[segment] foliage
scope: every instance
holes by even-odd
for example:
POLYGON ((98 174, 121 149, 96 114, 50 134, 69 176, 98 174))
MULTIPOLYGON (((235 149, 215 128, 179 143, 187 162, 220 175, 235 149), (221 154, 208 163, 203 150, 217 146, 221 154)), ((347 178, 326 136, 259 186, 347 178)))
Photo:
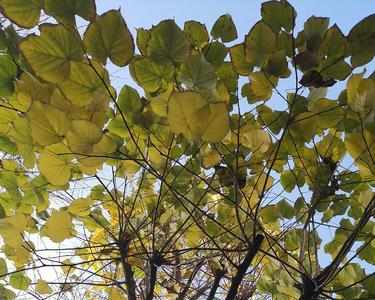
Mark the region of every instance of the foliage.
POLYGON ((93 0, 0 0, 2 23, 0 31, 0 151, 0 235, 3 241, 0 262, 0 299, 50 298, 125 299, 250 299, 351 299, 375 297, 375 278, 370 266, 374 264, 375 158, 375 75, 367 75, 364 67, 375 55, 375 15, 370 15, 354 26, 346 37, 336 25, 330 27, 328 18, 310 17, 300 33, 294 31, 297 13, 287 1, 269 1, 262 5, 261 20, 252 27, 241 43, 233 45, 238 33, 230 15, 220 16, 209 33, 205 25, 195 21, 187 21, 182 29, 172 20, 165 20, 149 29, 139 28, 134 39, 120 12, 114 9, 98 17, 93 0), (126 66, 138 87, 124 85, 120 92, 112 87, 109 72, 126 66), (327 90, 341 80, 347 87, 333 99, 327 98, 327 90), (84 33, 77 30, 76 15, 87 21, 84 33), (283 80, 294 88, 285 93, 277 87, 283 80), (336 232, 329 238, 330 228, 336 232))

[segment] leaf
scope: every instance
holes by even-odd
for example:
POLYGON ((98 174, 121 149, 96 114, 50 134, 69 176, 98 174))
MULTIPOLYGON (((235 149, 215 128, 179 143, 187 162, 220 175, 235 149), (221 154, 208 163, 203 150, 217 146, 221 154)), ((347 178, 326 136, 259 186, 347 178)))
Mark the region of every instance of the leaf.
POLYGON ((109 98, 112 91, 111 89, 108 71, 95 61, 91 61, 90 65, 85 61, 81 62, 71 62, 71 71, 69 77, 63 82, 59 83, 60 88, 66 97, 74 104, 80 106, 86 106, 99 97, 105 98, 109 98))
POLYGON ((174 73, 174 68, 172 63, 167 61, 159 64, 155 63, 152 59, 148 58, 143 58, 135 61, 132 65, 134 69, 134 76, 137 82, 146 90, 150 92, 155 92, 161 88, 165 88, 168 84, 168 83, 172 81, 174 73))
POLYGON ((215 39, 221 38, 221 39, 223 43, 230 42, 236 39, 237 39, 238 35, 237 34, 237 30, 232 18, 229 14, 226 14, 219 17, 214 24, 211 31, 211 36, 215 39))
POLYGON ((59 243, 71 236, 72 225, 72 221, 70 216, 68 212, 64 211, 59 211, 53 210, 52 214, 51 215, 48 219, 43 228, 46 235, 48 237, 55 243, 59 243))
POLYGON ((102 137, 102 133, 99 129, 96 124, 86 120, 76 120, 72 122, 71 130, 67 133, 66 138, 67 143, 72 152, 78 154, 88 154, 92 152, 93 146, 99 142, 102 137))
POLYGON ((245 55, 244 46, 242 43, 237 45, 233 46, 229 49, 231 59, 231 63, 232 63, 234 71, 243 76, 247 76, 251 74, 253 69, 253 65, 248 61, 245 55))
POLYGON ((363 79, 364 72, 357 74, 353 74, 349 79, 347 83, 347 100, 350 107, 355 111, 361 113, 369 111, 374 108, 374 104, 373 99, 375 96, 375 84, 373 80, 369 79, 363 79))
POLYGON ((156 26, 152 28, 151 35, 147 45, 147 53, 150 57, 156 61, 160 62, 171 61, 174 63, 180 63, 188 57, 190 53, 190 44, 184 33, 176 24, 173 20, 164 20, 156 26))
POLYGON ((277 221, 280 216, 280 215, 275 205, 269 205, 265 207, 263 207, 260 211, 260 215, 264 223, 265 221, 266 225, 268 223, 277 223, 277 221))
POLYGON ((286 78, 290 76, 291 72, 288 67, 288 65, 286 57, 286 53, 284 49, 270 55, 265 71, 271 75, 282 78, 286 78))
POLYGON ((333 86, 336 82, 336 81, 332 79, 326 80, 323 79, 322 75, 318 72, 314 70, 315 71, 310 71, 304 74, 299 82, 302 85, 308 87, 313 87, 317 88, 324 87, 329 87, 333 86))
POLYGON ((75 14, 79 16, 86 20, 91 21, 95 19, 96 13, 95 1, 91 0, 77 0, 73 1, 65 0, 44 0, 44 9, 47 14, 52 16, 56 18, 60 22, 65 23, 69 25, 76 26, 75 18, 75 14))
POLYGON ((30 121, 31 131, 31 135, 36 142, 43 146, 54 144, 59 142, 63 139, 70 128, 70 121, 67 114, 61 110, 50 105, 40 102, 35 101, 30 108, 27 115, 30 121))
POLYGON ((252 150, 253 153, 259 153, 257 152, 263 153, 267 151, 271 143, 271 139, 268 133, 260 129, 251 129, 250 131, 242 132, 241 133, 240 138, 241 144, 248 148, 252 150))
POLYGON ((275 51, 277 36, 269 26, 262 22, 257 22, 252 28, 248 34, 245 38, 245 53, 248 60, 251 64, 255 65, 260 67, 265 66, 268 59, 269 54, 275 51))
POLYGON ((289 204, 289 202, 284 199, 282 200, 276 204, 276 208, 283 218, 288 219, 292 219, 294 215, 294 208, 293 206, 289 204))
POLYGON ((189 90, 201 90, 199 89, 211 90, 216 87, 216 75, 214 70, 209 63, 207 63, 203 56, 199 55, 197 56, 192 56, 183 62, 181 66, 177 76, 177 80, 186 86, 189 90))
POLYGON ((20 290, 27 290, 31 283, 31 279, 25 275, 25 272, 23 272, 19 271, 10 275, 9 280, 10 285, 14 288, 20 290))
POLYGON ((209 37, 208 32, 205 25, 196 21, 186 21, 184 25, 184 32, 193 45, 200 49, 206 45, 209 41, 209 37))
POLYGON ((47 284, 47 282, 41 279, 38 279, 35 287, 36 291, 40 294, 51 294, 53 291, 51 287, 47 284))
POLYGON ((0 56, 0 96, 2 97, 6 97, 11 95, 14 91, 14 82, 18 73, 18 69, 16 65, 11 59, 4 55, 5 56, 0 56))
POLYGON ((49 182, 54 185, 58 186, 67 184, 71 175, 70 167, 71 155, 69 155, 70 151, 64 144, 54 144, 45 148, 41 153, 38 162, 38 168, 41 174, 46 177, 49 182))
POLYGON ((64 81, 70 74, 72 61, 82 61, 83 57, 82 43, 78 32, 72 29, 68 29, 62 25, 44 25, 40 27, 41 36, 30 35, 21 43, 20 47, 26 59, 36 74, 46 80, 56 82, 64 81))
POLYGON ((212 42, 206 45, 202 50, 203 54, 204 52, 204 57, 208 63, 210 63, 213 67, 217 68, 221 66, 224 60, 227 55, 228 51, 227 47, 223 44, 219 42, 215 41, 217 42, 212 42))
POLYGON ((194 92, 187 92, 181 93, 173 92, 170 97, 168 105, 167 118, 172 132, 178 133, 182 133, 189 140, 195 140, 199 138, 200 134, 199 129, 194 122, 194 117, 198 110, 204 107, 207 103, 201 94, 194 92))
MULTIPOLYGON (((8 272, 7 264, 5 259, 4 258, 0 258, 0 275, 7 274, 8 272)), ((2 275, 0 278, 3 279, 2 275)))
POLYGON ((12 128, 9 133, 9 135, 16 144, 18 150, 24 159, 24 163, 26 167, 32 167, 35 163, 36 160, 34 148, 34 143, 32 139, 30 125, 26 118, 17 118, 12 123, 12 128))
POLYGON ((175 92, 171 94, 168 105, 167 119, 172 132, 181 133, 190 141, 197 140, 199 137, 208 142, 215 142, 220 140, 225 136, 229 129, 229 123, 227 110, 225 103, 216 103, 208 104, 201 94, 194 92, 175 93, 175 92))
POLYGON ((137 37, 136 41, 138 49, 142 55, 146 56, 147 54, 147 44, 151 34, 151 30, 149 30, 142 28, 138 28, 137 31, 137 37))
POLYGON ((115 65, 123 67, 127 65, 133 57, 134 49, 134 44, 132 36, 126 25, 125 21, 121 15, 120 11, 115 10, 111 10, 96 18, 88 27, 84 35, 83 41, 88 53, 92 55, 98 61, 105 65, 108 57, 115 65))
POLYGON ((1 12, 15 23, 21 27, 27 28, 31 28, 37 25, 39 21, 42 5, 43 5, 41 0, 1 0, 0 2, 1 12))
POLYGON ((363 19, 352 28, 349 33, 347 38, 348 42, 349 53, 351 54, 351 65, 354 67, 358 67, 363 65, 371 61, 375 54, 375 14, 371 14, 363 19))
POLYGON ((287 1, 283 0, 279 2, 277 1, 269 1, 262 4, 261 13, 264 24, 265 23, 271 27, 275 33, 279 33, 282 27, 288 32, 292 30, 295 24, 295 21, 297 14, 295 10, 287 1))
POLYGON ((258 101, 266 101, 270 99, 272 95, 274 86, 277 86, 278 79, 270 75, 267 75, 262 72, 255 72, 249 75, 250 82, 249 85, 244 86, 242 90, 242 95, 247 97, 249 103, 254 103, 258 101))
POLYGON ((76 216, 82 217, 86 217, 90 215, 91 211, 90 209, 93 204, 93 200, 90 198, 78 198, 71 204, 70 204, 68 208, 68 212, 76 216))
POLYGON ((122 112, 126 115, 131 114, 135 114, 140 112, 142 108, 142 104, 141 99, 136 89, 133 88, 127 85, 125 85, 121 90, 121 91, 118 98, 118 105, 122 112))
POLYGON ((346 51, 346 39, 344 35, 336 24, 335 25, 328 29, 323 38, 320 44, 319 49, 319 55, 322 56, 326 56, 329 60, 330 62, 337 58, 342 57, 345 55, 346 51))

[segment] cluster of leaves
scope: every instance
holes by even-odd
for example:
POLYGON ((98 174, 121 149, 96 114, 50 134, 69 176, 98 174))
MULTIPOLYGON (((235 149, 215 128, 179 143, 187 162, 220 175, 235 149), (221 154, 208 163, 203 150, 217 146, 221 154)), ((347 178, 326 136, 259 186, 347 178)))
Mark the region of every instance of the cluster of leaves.
POLYGON ((172 20, 165 20, 150 29, 139 28, 135 42, 119 10, 112 10, 98 17, 93 0, 0 0, 2 26, 0 30, 0 148, 1 152, 0 187, 0 235, 3 241, 0 262, 0 298, 12 299, 19 295, 45 299, 54 295, 95 299, 211 299, 248 299, 252 297, 282 299, 350 299, 375 297, 375 279, 365 266, 374 263, 375 233, 373 217, 375 209, 375 76, 352 72, 373 60, 375 52, 375 15, 367 16, 345 36, 336 25, 329 27, 329 18, 310 17, 299 34, 294 33, 296 10, 286 1, 269 1, 262 4, 262 19, 254 25, 240 44, 227 46, 239 37, 230 15, 220 16, 208 34, 205 24, 188 20, 182 29, 172 20), (112 87, 108 68, 128 66, 137 88, 124 85, 119 93, 112 87), (345 79, 346 87, 335 100, 326 98, 327 88, 345 79), (283 93, 278 88, 278 82, 287 78, 294 87, 293 92, 283 93), (77 30, 76 15, 88 24, 83 35, 77 30), (336 231, 331 241, 322 241, 332 227, 336 231), (61 243, 56 250, 53 243, 61 243))

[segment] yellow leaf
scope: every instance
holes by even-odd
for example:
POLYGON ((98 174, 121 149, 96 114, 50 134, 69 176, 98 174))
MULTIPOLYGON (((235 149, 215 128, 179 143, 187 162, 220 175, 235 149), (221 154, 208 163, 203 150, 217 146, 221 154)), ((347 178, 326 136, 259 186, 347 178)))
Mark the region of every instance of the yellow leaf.
POLYGON ((71 130, 67 133, 66 138, 69 147, 73 153, 80 154, 87 154, 93 152, 93 146, 99 142, 103 136, 102 133, 97 126, 93 123, 89 121, 83 120, 77 120, 72 122, 71 130))
POLYGON ((68 210, 68 212, 72 214, 80 217, 84 217, 88 216, 91 212, 90 209, 93 203, 93 200, 90 198, 77 198, 73 203, 69 205, 68 210))
POLYGON ((229 121, 228 114, 225 103, 212 103, 208 104, 201 94, 194 92, 189 92, 179 93, 175 92, 171 94, 168 105, 168 111, 167 116, 171 130, 176 133, 182 133, 189 140, 197 140, 199 137, 208 142, 216 142, 221 140, 227 133, 229 129, 229 121))
POLYGON ((42 152, 39 158, 38 163, 38 168, 42 175, 46 177, 49 182, 54 185, 65 185, 69 180, 71 174, 70 167, 70 162, 73 156, 69 155, 70 151, 64 144, 54 144, 45 148, 42 152))
POLYGON ((72 221, 70 216, 68 212, 64 211, 59 211, 53 210, 52 214, 51 215, 48 219, 44 226, 44 231, 47 236, 54 242, 58 243, 63 241, 69 237, 71 236, 72 225, 72 221))
POLYGON ((40 144, 40 145, 44 146, 60 142, 64 137, 70 127, 70 120, 65 112, 48 104, 42 103, 43 102, 34 101, 29 110, 27 116, 30 122, 31 130, 31 134, 34 140, 40 144))
POLYGON ((53 291, 51 287, 47 284, 47 282, 41 279, 38 279, 37 282, 36 287, 35 287, 37 292, 40 294, 51 294, 53 291))
POLYGON ((255 154, 255 152, 259 152, 263 153, 267 151, 271 143, 271 139, 268 133, 260 129, 250 129, 252 130, 242 133, 240 137, 241 143, 241 144, 247 147, 253 151, 255 154))
POLYGON ((4 15, 8 17, 15 23, 21 27, 27 28, 31 28, 37 25, 39 21, 42 4, 41 0, 2 0, 0 3, 1 11, 4 15))
POLYGON ((363 79, 365 71, 361 72, 363 73, 357 74, 353 74, 349 79, 347 83, 347 94, 348 102, 351 108, 355 111, 360 113, 375 107, 373 100, 375 96, 375 82, 371 79, 363 79))

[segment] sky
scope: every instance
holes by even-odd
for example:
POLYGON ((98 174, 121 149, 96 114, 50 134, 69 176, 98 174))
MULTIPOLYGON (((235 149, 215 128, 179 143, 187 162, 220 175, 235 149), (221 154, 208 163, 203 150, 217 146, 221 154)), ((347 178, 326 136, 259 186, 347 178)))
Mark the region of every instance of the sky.
MULTIPOLYGON (((245 36, 251 28, 261 17, 260 12, 262 1, 258 0, 234 0, 230 1, 218 0, 181 0, 177 1, 165 0, 151 1, 153 0, 96 0, 98 14, 102 14, 110 9, 120 9, 131 32, 136 36, 136 28, 150 28, 165 19, 174 19, 179 26, 183 28, 184 22, 188 20, 195 20, 205 24, 209 32, 214 23, 219 16, 229 13, 232 17, 237 28, 238 34, 238 39, 227 45, 233 45, 243 42, 245 36)), ((290 0, 289 2, 294 6, 297 12, 296 29, 296 33, 303 29, 303 23, 312 15, 323 17, 330 17, 330 26, 332 26, 335 22, 346 35, 353 26, 365 17, 375 12, 375 0, 290 0)), ((112 76, 112 84, 118 91, 125 83, 135 86, 127 72, 121 71, 116 73, 117 79, 112 76)), ((334 88, 331 92, 337 97, 338 91, 343 89, 344 84, 339 83, 336 87, 337 94, 334 88)), ((290 86, 286 85, 281 85, 285 91, 290 86)), ((374 70, 374 66, 370 70, 374 70)))
MULTIPOLYGON (((262 1, 256 0, 234 0, 230 1, 218 0, 181 0, 177 1, 165 0, 151 1, 153 0, 96 0, 99 15, 109 9, 116 9, 120 8, 130 29, 141 27, 149 28, 164 19, 174 19, 181 27, 186 20, 193 19, 206 24, 209 30, 219 16, 228 13, 231 15, 237 27, 239 37, 241 41, 244 35, 248 32, 252 25, 260 19, 260 10, 262 1)), ((312 15, 321 16, 329 16, 331 19, 331 24, 337 23, 344 33, 348 33, 351 27, 366 16, 375 12, 375 0, 369 0, 294 0, 289 2, 294 6, 297 11, 297 29, 302 29, 302 22, 312 15)))

